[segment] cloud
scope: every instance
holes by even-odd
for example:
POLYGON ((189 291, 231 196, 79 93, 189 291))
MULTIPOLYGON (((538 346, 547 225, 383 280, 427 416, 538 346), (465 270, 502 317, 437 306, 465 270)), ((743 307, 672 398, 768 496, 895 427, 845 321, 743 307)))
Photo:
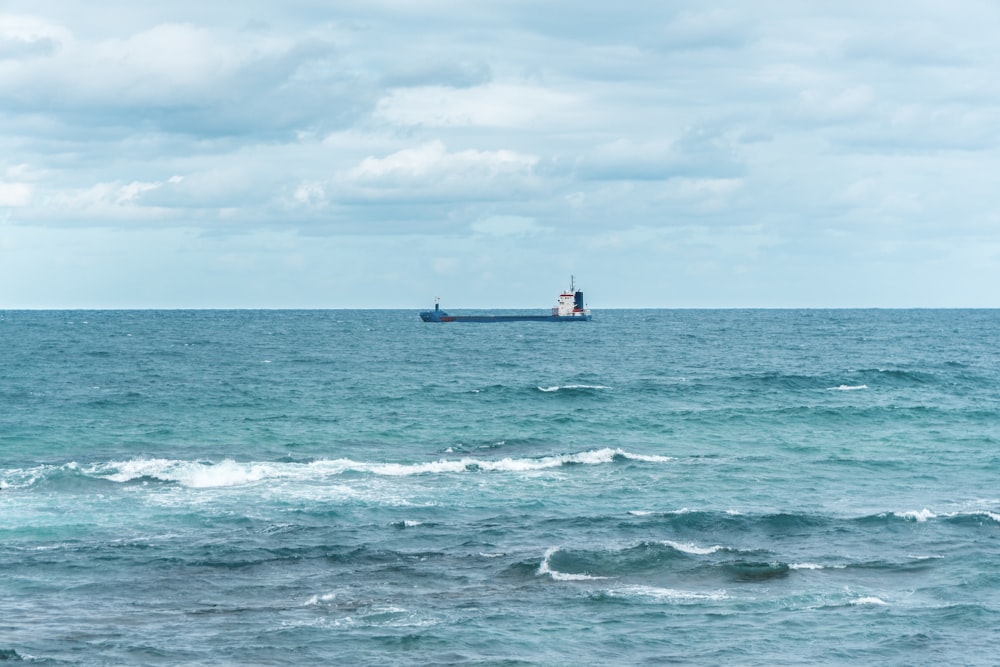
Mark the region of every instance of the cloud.
POLYGON ((340 174, 335 181, 335 196, 343 196, 348 199, 361 198, 372 200, 398 199, 419 200, 447 198, 453 200, 508 198, 513 192, 531 190, 538 157, 507 150, 485 151, 470 149, 451 152, 442 141, 432 141, 413 148, 403 149, 381 158, 371 156, 364 159, 356 166, 340 174))
POLYGON ((728 50, 738 50, 748 45, 754 38, 752 24, 748 16, 735 10, 710 8, 706 10, 692 11, 682 11, 661 29, 657 47, 668 51, 679 50, 723 49, 728 50))
POLYGON ((101 125, 125 130, 140 128, 209 136, 286 132, 303 125, 339 127, 356 114, 366 95, 359 89, 350 90, 350 76, 336 67, 333 43, 316 36, 284 36, 277 38, 255 33, 238 33, 184 23, 160 24, 127 36, 95 40, 75 37, 60 27, 35 22, 37 34, 59 35, 59 48, 37 49, 39 57, 11 59, 0 72, 0 91, 19 112, 48 115, 70 125, 101 125))
POLYGON ((661 180, 677 177, 729 177, 739 175, 743 170, 731 140, 727 137, 703 128, 691 128, 672 141, 655 140, 651 141, 623 138, 596 146, 576 166, 576 173, 583 178, 603 180, 661 180))
MULTIPOLYGON (((29 60, 52 55, 65 43, 71 39, 69 32, 60 26, 51 25, 34 17, 21 15, 9 15, 0 14, 0 66, 4 66, 4 60, 12 61, 29 60)), ((10 61, 5 66, 10 67, 10 61)))
POLYGON ((471 127, 523 129, 530 128, 539 129, 554 127, 570 118, 576 110, 577 101, 572 95, 525 82, 494 82, 464 89, 441 86, 430 86, 392 90, 378 101, 374 114, 377 120, 394 125, 436 127, 471 127))
POLYGON ((472 223, 471 227, 475 232, 489 236, 502 237, 521 237, 536 236, 548 233, 553 229, 538 225, 535 219, 519 216, 491 216, 472 223))
POLYGON ((387 88, 400 88, 438 86, 454 88, 469 88, 489 83, 492 78, 491 67, 484 61, 462 61, 456 62, 435 56, 428 60, 405 64, 387 72, 380 83, 387 88))
MULTIPOLYGON (((479 275, 485 287, 512 273, 548 281, 537 266, 572 272, 585 261, 609 288, 634 300, 661 275, 700 276, 692 291, 674 290, 675 298, 692 305, 754 301, 756 289, 782 290, 780 280, 815 287, 842 262, 871 262, 856 275, 877 276, 881 261, 914 278, 913 286, 894 285, 896 296, 946 292, 922 280, 928 247, 938 247, 934 262, 952 262, 954 292, 992 298, 991 291, 962 282, 974 256, 980 286, 996 281, 988 249, 997 247, 994 165, 1000 157, 994 2, 970 0, 959 9, 937 3, 766 3, 751 10, 737 1, 656 3, 403 2, 391 0, 280 4, 248 0, 236 16, 228 6, 187 0, 156 4, 109 0, 75 4, 48 0, 6 0, 0 24, 0 216, 41 254, 63 234, 100 230, 101 239, 149 240, 151 258, 159 239, 172 238, 180 255, 191 237, 205 238, 202 276, 251 256, 256 270, 303 261, 322 274, 324 252, 351 247, 337 257, 365 280, 390 264, 412 274, 413 288, 434 293, 434 277, 479 275), (276 239, 295 247, 279 258, 261 245, 276 239), (249 245, 222 262, 228 243, 249 245), (559 233, 558 261, 545 242, 559 233), (615 253, 593 252, 604 243, 615 253)), ((327 284, 346 284, 348 273, 336 273, 327 284)), ((862 303, 870 292, 852 288, 862 303)))
POLYGON ((25 183, 13 183, 0 181, 0 207, 23 207, 28 205, 31 198, 32 189, 30 185, 25 183))

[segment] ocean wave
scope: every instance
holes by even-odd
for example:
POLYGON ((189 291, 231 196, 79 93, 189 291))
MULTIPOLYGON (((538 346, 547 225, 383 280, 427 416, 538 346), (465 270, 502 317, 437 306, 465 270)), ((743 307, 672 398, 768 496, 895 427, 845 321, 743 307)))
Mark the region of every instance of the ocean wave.
POLYGON ((700 547, 692 543, 680 543, 668 540, 666 540, 661 543, 683 553, 694 555, 711 555, 725 548, 717 544, 710 547, 700 547))
POLYGON ((542 392, 549 393, 562 391, 579 392, 606 390, 610 390, 612 387, 601 385, 575 384, 571 384, 567 385, 554 385, 546 387, 538 386, 537 389, 542 392))
POLYGON ((667 601, 672 602, 689 602, 716 601, 728 599, 729 597, 725 590, 707 591, 686 591, 669 588, 647 585, 630 585, 617 588, 601 590, 591 595, 591 599, 598 600, 621 598, 630 599, 640 598, 650 599, 655 602, 667 601))
POLYGON ((792 569, 789 564, 779 561, 748 561, 738 560, 721 564, 722 571, 732 580, 740 582, 757 582, 786 577, 792 569))
POLYGON ((816 570, 844 570, 850 567, 848 564, 821 564, 809 562, 802 563, 792 563, 788 565, 791 570, 816 570))
POLYGON ((558 547, 553 547, 548 549, 545 553, 542 561, 538 567, 536 574, 539 576, 548 576, 554 580, 559 581, 583 581, 608 579, 608 577, 591 575, 584 573, 566 573, 553 569, 551 565, 551 558, 561 549, 558 547))
POLYGON ((842 384, 836 387, 830 387, 829 390, 842 391, 852 391, 868 389, 868 387, 866 384, 854 385, 848 385, 842 384))
POLYGON ((886 606, 889 604, 880 598, 873 596, 863 596, 850 601, 850 604, 854 606, 886 606))
POLYGON ((25 470, 3 471, 3 489, 29 487, 42 483, 57 483, 64 487, 89 483, 108 484, 168 483, 190 488, 214 488, 244 486, 273 480, 318 481, 347 473, 358 473, 389 477, 402 477, 420 475, 478 473, 524 473, 578 465, 601 465, 629 461, 644 463, 662 463, 674 461, 672 457, 634 453, 618 448, 603 448, 573 453, 540 457, 489 459, 468 457, 421 462, 368 462, 349 459, 323 459, 304 462, 239 462, 232 459, 216 461, 145 458, 92 464, 82 467, 73 461, 59 466, 47 465, 25 470))
POLYGON ((736 549, 719 545, 707 547, 691 543, 664 540, 660 541, 642 541, 633 544, 601 549, 591 549, 562 546, 549 548, 533 573, 537 576, 545 575, 560 581, 584 581, 606 579, 618 580, 625 584, 651 584, 668 576, 670 583, 687 579, 700 582, 715 581, 755 582, 784 577, 793 569, 789 564, 780 560, 760 560, 774 555, 769 552, 736 549))
POLYGON ((908 520, 913 520, 919 522, 924 522, 929 519, 938 518, 935 514, 926 508, 922 508, 924 509, 917 511, 895 512, 894 514, 899 517, 908 520))

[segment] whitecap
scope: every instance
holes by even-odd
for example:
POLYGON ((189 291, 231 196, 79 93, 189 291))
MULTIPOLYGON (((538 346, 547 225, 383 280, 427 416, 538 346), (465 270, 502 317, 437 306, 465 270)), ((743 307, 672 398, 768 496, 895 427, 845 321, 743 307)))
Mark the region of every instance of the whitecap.
POLYGON ((303 606, 315 606, 321 603, 329 602, 337 598, 337 594, 334 592, 318 595, 313 595, 305 602, 303 606))
POLYGON ((876 596, 866 596, 851 600, 850 604, 856 606, 868 605, 875 606, 886 606, 889 604, 876 596))
POLYGON ((842 384, 836 387, 832 387, 828 388, 829 390, 840 391, 852 391, 868 389, 868 387, 866 384, 856 385, 846 385, 842 384))
POLYGON ((692 543, 680 543, 667 540, 660 543, 682 552, 693 555, 709 555, 717 552, 723 549, 719 544, 711 547, 700 547, 692 543))
POLYGON ((627 452, 619 448, 604 448, 570 454, 522 459, 506 458, 494 460, 474 458, 446 459, 425 463, 353 464, 350 469, 388 476, 401 476, 432 473, 489 472, 527 472, 561 467, 566 464, 599 465, 613 462, 616 457, 643 462, 668 462, 674 460, 670 457, 638 454, 627 452))
POLYGON ((554 385, 546 387, 538 386, 537 389, 543 392, 556 392, 562 390, 610 390, 612 387, 601 385, 571 384, 569 385, 554 385))
POLYGON ((911 511, 900 513, 894 513, 895 516, 909 520, 914 520, 918 522, 924 522, 929 519, 936 518, 935 514, 926 508, 919 511, 911 511))
POLYGON ((607 577, 573 573, 564 573, 551 569, 550 560, 553 554, 559 551, 559 547, 552 547, 547 550, 541 563, 536 572, 536 576, 543 576, 547 575, 552 579, 558 581, 576 581, 599 580, 609 579, 607 577))
POLYGON ((794 563, 789 565, 789 569, 794 570, 820 570, 825 569, 823 565, 812 563, 794 563))
POLYGON ((146 477, 179 483, 183 486, 194 488, 207 488, 237 486, 259 481, 263 479, 282 476, 281 469, 277 464, 259 463, 239 463, 230 459, 226 459, 218 463, 209 463, 161 459, 134 459, 129 461, 113 462, 98 467, 91 472, 101 473, 105 470, 115 470, 106 476, 108 480, 119 482, 127 482, 137 478, 146 477))
MULTIPOLYGON (((559 468, 567 464, 596 465, 608 464, 621 459, 649 463, 670 462, 672 457, 631 453, 618 448, 604 448, 574 453, 532 458, 517 458, 487 459, 470 457, 411 463, 389 462, 366 462, 347 459, 327 459, 305 463, 269 462, 238 462, 229 458, 218 462, 177 460, 161 458, 135 459, 91 465, 83 473, 115 482, 123 483, 142 478, 147 478, 176 483, 184 487, 197 488, 231 487, 252 484, 265 480, 286 479, 305 481, 320 480, 350 471, 389 477, 400 477, 429 474, 452 474, 486 472, 519 473, 559 468)), ((12 484, 9 474, 3 481, 5 488, 12 484)))
POLYGON ((613 596, 625 595, 652 598, 656 600, 687 601, 711 601, 727 599, 728 595, 724 590, 707 592, 687 591, 643 585, 636 585, 606 591, 608 595, 613 596))

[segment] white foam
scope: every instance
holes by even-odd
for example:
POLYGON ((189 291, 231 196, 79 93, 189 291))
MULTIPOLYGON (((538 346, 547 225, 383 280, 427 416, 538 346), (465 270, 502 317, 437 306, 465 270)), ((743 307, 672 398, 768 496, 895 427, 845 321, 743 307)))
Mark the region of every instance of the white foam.
POLYGON ((550 557, 559 550, 559 547, 552 547, 547 550, 542 561, 536 573, 539 577, 547 575, 554 580, 559 581, 576 581, 599 580, 609 579, 608 577, 571 573, 563 573, 552 569, 550 565, 550 557))
POLYGON ((594 465, 610 463, 617 457, 644 462, 668 462, 674 460, 670 457, 636 454, 627 452, 619 448, 605 448, 571 454, 534 458, 515 459, 509 458, 494 460, 467 457, 460 459, 445 459, 426 463, 404 464, 393 463, 377 464, 355 463, 349 467, 354 470, 389 476, 405 476, 417 474, 473 472, 477 471, 498 472, 526 472, 557 468, 569 463, 594 465))
MULTIPOLYGON (((558 468, 566 464, 599 465, 610 463, 617 458, 650 463, 673 462, 671 457, 630 453, 618 448, 603 448, 581 452, 534 458, 515 458, 489 459, 468 457, 415 463, 367 462, 346 459, 331 459, 302 463, 268 462, 238 462, 228 458, 218 462, 191 461, 156 458, 109 462, 88 467, 83 473, 122 483, 145 477, 176 483, 189 488, 209 488, 247 485, 266 480, 287 479, 302 481, 326 481, 330 477, 351 471, 389 477, 401 477, 419 475, 472 473, 480 472, 521 473, 558 468)), ((9 480, 3 480, 4 485, 10 486, 9 480)))
POLYGON ((117 470, 105 478, 118 482, 125 482, 144 477, 176 482, 184 486, 194 488, 208 488, 244 485, 262 480, 286 476, 280 464, 262 463, 241 463, 228 459, 213 464, 209 463, 160 459, 136 459, 128 461, 111 463, 99 467, 117 470))
POLYGON ((321 603, 329 602, 337 598, 337 594, 333 592, 320 595, 313 595, 305 602, 303 606, 315 606, 321 603))
POLYGON ((707 555, 715 553, 724 548, 719 545, 710 547, 700 547, 692 543, 680 543, 667 540, 660 543, 685 553, 696 555, 707 555))
POLYGON ((914 520, 918 522, 923 522, 936 517, 936 515, 926 508, 919 511, 911 511, 900 513, 893 513, 898 517, 909 520, 914 520))
POLYGON ((574 384, 568 385, 555 385, 547 387, 537 386, 538 389, 543 392, 554 392, 562 390, 610 390, 611 387, 600 385, 574 384))
POLYGON ((831 387, 827 389, 837 391, 854 391, 868 389, 868 387, 866 384, 858 385, 846 385, 842 384, 836 387, 831 387))
POLYGON ((687 601, 722 600, 728 598, 728 594, 724 591, 701 592, 689 591, 682 591, 673 589, 642 585, 635 585, 607 591, 609 595, 615 596, 622 595, 648 597, 656 600, 687 601))
POLYGON ((820 570, 825 569, 823 565, 812 563, 794 563, 789 565, 790 570, 820 570))
POLYGON ((864 605, 877 606, 886 606, 889 604, 878 597, 870 596, 856 598, 850 602, 851 605, 858 606, 864 605))
POLYGON ((628 514, 641 517, 644 516, 649 516, 655 514, 653 511, 643 510, 629 510, 628 514))

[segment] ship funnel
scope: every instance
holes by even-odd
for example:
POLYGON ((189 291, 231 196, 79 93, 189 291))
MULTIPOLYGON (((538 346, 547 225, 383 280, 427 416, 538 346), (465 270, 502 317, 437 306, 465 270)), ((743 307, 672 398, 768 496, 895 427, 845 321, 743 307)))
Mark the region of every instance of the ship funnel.
POLYGON ((576 310, 584 310, 584 297, 582 291, 576 291, 574 295, 574 302, 576 310))

